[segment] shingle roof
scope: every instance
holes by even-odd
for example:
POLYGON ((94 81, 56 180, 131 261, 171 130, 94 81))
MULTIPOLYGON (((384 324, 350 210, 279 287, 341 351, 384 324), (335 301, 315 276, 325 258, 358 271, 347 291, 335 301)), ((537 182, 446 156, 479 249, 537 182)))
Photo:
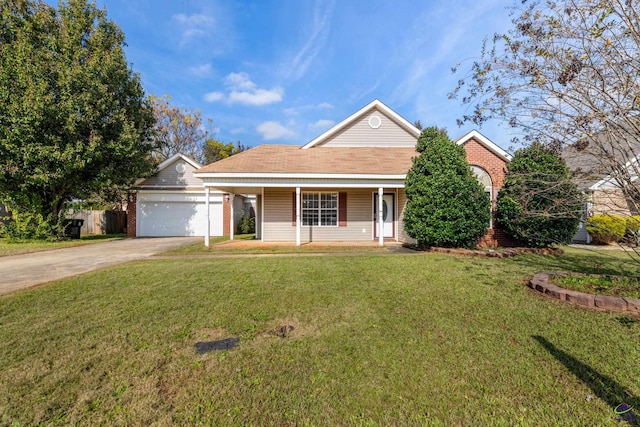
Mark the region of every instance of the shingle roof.
POLYGON ((603 132, 595 136, 593 141, 585 139, 564 149, 560 154, 573 174, 574 180, 579 187, 589 187, 604 178, 611 173, 616 165, 623 166, 638 157, 637 153, 640 153, 640 142, 634 130, 625 126, 619 126, 610 132, 603 132))
POLYGON ((213 173, 275 173, 342 174, 404 175, 412 165, 412 158, 418 155, 414 148, 364 147, 315 147, 307 149, 302 149, 298 146, 280 145, 262 145, 208 165, 198 170, 196 174, 213 173))

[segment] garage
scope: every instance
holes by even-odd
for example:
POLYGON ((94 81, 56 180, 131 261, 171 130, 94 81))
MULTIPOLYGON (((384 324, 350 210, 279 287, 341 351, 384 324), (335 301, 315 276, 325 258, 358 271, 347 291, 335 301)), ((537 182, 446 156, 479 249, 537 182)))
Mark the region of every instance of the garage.
MULTIPOLYGON (((204 191, 197 192, 139 191, 137 196, 136 217, 136 235, 140 237, 196 236, 205 236, 207 226, 207 215, 204 191)), ((223 236, 223 193, 211 193, 209 207, 210 236, 223 236)))
MULTIPOLYGON (((156 173, 149 177, 138 180, 134 186, 127 207, 128 218, 127 235, 133 237, 205 236, 207 228, 206 192, 201 180, 192 174, 203 166, 188 157, 178 153, 158 165, 156 173)), ((223 236, 223 192, 212 190, 209 197, 209 220, 210 236, 223 236)))

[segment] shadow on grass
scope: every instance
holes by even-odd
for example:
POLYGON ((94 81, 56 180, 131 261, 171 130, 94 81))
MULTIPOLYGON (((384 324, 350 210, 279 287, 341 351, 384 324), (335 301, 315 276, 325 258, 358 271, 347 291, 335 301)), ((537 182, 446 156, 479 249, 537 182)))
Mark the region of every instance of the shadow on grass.
POLYGON ((569 370, 574 375, 589 387, 595 395, 608 404, 611 408, 611 412, 615 416, 614 410, 621 404, 625 404, 633 408, 635 414, 635 420, 630 421, 629 425, 636 426, 640 426, 640 420, 637 415, 640 408, 640 399, 620 384, 613 379, 601 374, 569 354, 558 348, 542 336, 535 335, 531 337, 536 341, 546 350, 569 370))
POLYGON ((551 271, 576 272, 586 274, 619 275, 640 275, 640 258, 634 256, 633 258, 628 255, 621 252, 615 253, 608 253, 573 250, 561 255, 522 255, 515 260, 518 264, 531 267, 535 267, 539 272, 541 268, 551 271))

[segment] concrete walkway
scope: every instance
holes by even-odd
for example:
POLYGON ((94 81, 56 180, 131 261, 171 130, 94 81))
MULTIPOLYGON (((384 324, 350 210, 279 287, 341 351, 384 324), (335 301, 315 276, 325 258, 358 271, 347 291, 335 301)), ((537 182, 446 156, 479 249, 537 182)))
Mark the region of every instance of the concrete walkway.
POLYGON ((171 237, 167 238, 146 238, 126 239, 33 253, 3 257, 0 257, 0 295, 37 285, 125 262, 144 258, 174 248, 202 241, 202 237, 171 237))

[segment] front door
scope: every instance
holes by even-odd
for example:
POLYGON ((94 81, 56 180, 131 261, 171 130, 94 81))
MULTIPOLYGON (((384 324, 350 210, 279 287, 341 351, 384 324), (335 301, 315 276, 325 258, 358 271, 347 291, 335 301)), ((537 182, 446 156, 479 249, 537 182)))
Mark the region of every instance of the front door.
MULTIPOLYGON (((395 218, 394 194, 384 194, 382 207, 383 213, 383 238, 394 238, 394 224, 395 218)), ((378 195, 374 193, 374 222, 375 238, 379 238, 378 206, 378 195)))

